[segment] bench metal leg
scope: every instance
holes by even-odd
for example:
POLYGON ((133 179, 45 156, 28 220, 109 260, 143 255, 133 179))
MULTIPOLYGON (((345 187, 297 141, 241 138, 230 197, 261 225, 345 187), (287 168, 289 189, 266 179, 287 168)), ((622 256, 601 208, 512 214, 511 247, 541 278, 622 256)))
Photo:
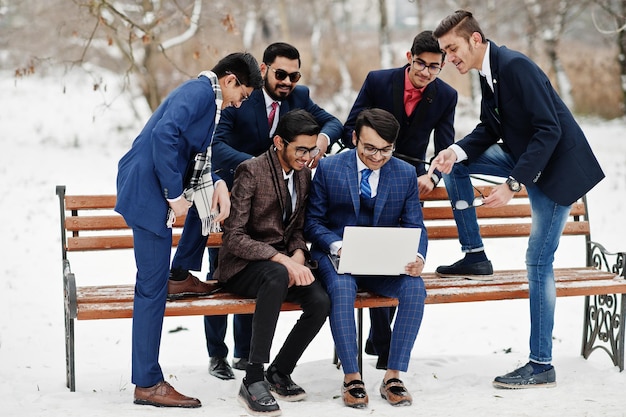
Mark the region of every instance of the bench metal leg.
POLYGON ((619 367, 622 372, 624 368, 624 336, 626 312, 626 294, 608 294, 610 295, 585 296, 585 312, 582 351, 582 355, 586 360, 593 351, 598 349, 603 350, 609 355, 615 366, 619 367))
POLYGON ((64 302, 65 324, 65 337, 66 359, 66 386, 74 393, 76 386, 75 381, 75 343, 74 324, 77 312, 75 277, 73 273, 69 272, 69 265, 66 261, 64 271, 64 302))

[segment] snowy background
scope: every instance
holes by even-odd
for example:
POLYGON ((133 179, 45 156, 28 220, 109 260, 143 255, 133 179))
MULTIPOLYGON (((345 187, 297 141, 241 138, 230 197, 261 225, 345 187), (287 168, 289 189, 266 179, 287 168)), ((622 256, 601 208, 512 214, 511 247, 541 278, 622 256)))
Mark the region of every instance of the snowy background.
MULTIPOLYGON (((59 216, 55 185, 65 184, 69 193, 103 194, 115 192, 116 165, 150 114, 139 99, 131 109, 126 93, 120 93, 113 75, 104 80, 96 92, 89 77, 77 74, 15 79, 11 72, 0 72, 0 130, 2 147, 0 170, 2 220, 0 226, 4 254, 0 274, 0 408, 4 416, 132 416, 197 415, 236 416, 247 415, 235 399, 243 373, 237 370, 235 381, 222 381, 210 376, 201 317, 165 318, 160 361, 167 379, 182 393, 200 398, 204 407, 192 410, 173 410, 134 405, 130 371, 130 320, 81 321, 76 324, 77 392, 71 393, 65 386, 64 336, 59 216)), ((408 372, 402 377, 414 398, 413 407, 391 408, 377 393, 384 372, 375 369, 375 357, 365 356, 364 379, 371 399, 366 411, 344 408, 340 395, 342 372, 332 365, 333 342, 327 323, 297 366, 292 377, 310 394, 306 401, 298 403, 280 402, 285 416, 499 416, 626 416, 626 373, 620 373, 603 352, 595 352, 588 361, 580 356, 584 298, 558 298, 554 336, 554 357, 558 386, 552 389, 509 391, 492 389, 492 378, 526 363, 528 352, 528 309, 526 300, 427 306, 408 372)), ((626 121, 580 120, 608 177, 589 194, 593 239, 604 244, 610 251, 625 250, 623 214, 626 209, 626 121)), ((107 254, 71 254, 70 259, 79 285, 107 282, 133 282, 134 266, 132 251, 113 251, 107 254)), ((523 268, 524 239, 508 241, 487 241, 487 250, 496 268, 523 268)), ((431 243, 426 271, 461 257, 458 245, 453 242, 431 243)), ((556 266, 584 265, 581 242, 563 243, 557 254, 556 266)), ((279 347, 299 313, 282 313, 274 347, 279 347)), ((475 118, 458 116, 457 129, 461 135, 475 124, 475 118)))

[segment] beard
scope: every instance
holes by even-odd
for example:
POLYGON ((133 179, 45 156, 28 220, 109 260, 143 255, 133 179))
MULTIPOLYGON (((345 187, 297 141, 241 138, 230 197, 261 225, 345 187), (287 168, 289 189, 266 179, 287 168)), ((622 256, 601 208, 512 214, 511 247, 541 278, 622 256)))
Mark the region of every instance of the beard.
POLYGON ((273 100, 278 101, 282 101, 286 99, 293 89, 292 87, 288 92, 281 92, 277 93, 275 89, 272 89, 267 78, 267 76, 264 80, 264 88, 267 93, 273 100))

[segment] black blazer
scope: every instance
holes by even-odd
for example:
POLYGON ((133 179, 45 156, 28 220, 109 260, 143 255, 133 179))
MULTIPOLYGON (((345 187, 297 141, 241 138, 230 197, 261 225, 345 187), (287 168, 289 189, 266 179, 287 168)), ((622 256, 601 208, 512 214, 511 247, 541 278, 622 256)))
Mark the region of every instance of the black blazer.
MULTIPOLYGON (((396 152, 401 159, 403 155, 424 160, 432 132, 434 131, 433 139, 435 155, 454 143, 454 118, 458 95, 454 89, 438 78, 429 84, 424 91, 423 96, 411 116, 407 116, 404 109, 404 76, 409 64, 400 68, 371 71, 367 76, 344 125, 342 139, 343 143, 348 147, 352 148, 352 134, 358 114, 366 108, 381 108, 393 114, 401 126, 396 143, 396 152)), ((425 174, 427 170, 422 163, 407 159, 405 160, 415 166, 418 176, 425 174)))
POLYGON ((569 205, 585 194, 603 178, 604 174, 584 134, 571 113, 555 91, 545 73, 525 55, 490 42, 490 63, 494 89, 493 93, 485 78, 481 77, 482 100, 480 122, 472 132, 457 143, 467 153, 469 163, 501 139, 517 163, 510 175, 527 187, 538 186, 542 192, 558 204, 569 205))

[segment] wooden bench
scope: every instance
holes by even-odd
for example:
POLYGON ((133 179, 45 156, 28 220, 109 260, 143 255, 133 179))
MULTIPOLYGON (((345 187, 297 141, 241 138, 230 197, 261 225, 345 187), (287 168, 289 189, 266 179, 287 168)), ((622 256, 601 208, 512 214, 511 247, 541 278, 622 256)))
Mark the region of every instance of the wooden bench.
MULTIPOLYGON (((68 253, 132 248, 132 235, 122 217, 112 210, 116 199, 115 195, 66 195, 65 186, 57 186, 56 191, 60 203, 61 240, 65 313, 66 382, 71 391, 75 391, 74 332, 74 320, 131 318, 133 305, 133 271, 128 271, 128 284, 87 286, 79 285, 70 267, 68 253)), ((610 254, 601 245, 591 242, 586 200, 584 198, 573 206, 563 235, 579 237, 585 247, 587 266, 555 269, 557 296, 586 296, 585 303, 582 355, 586 358, 596 349, 606 350, 615 365, 624 370, 624 317, 626 313, 626 282, 624 268, 624 253, 610 254)), ((528 298, 528 286, 525 270, 497 270, 492 281, 481 281, 458 278, 439 278, 430 272, 423 275, 428 295, 425 303, 433 304, 528 298)), ((530 230, 530 208, 526 194, 523 190, 510 205, 495 209, 477 208, 483 238, 528 237, 530 230)), ((165 316, 213 315, 253 313, 256 301, 220 291, 210 295, 167 302, 165 316)), ((429 241, 457 239, 457 232, 445 188, 439 187, 425 197, 423 210, 429 241)), ((359 353, 359 364, 361 367, 363 338, 362 321, 363 309, 397 305, 397 300, 366 292, 359 292, 356 300, 359 353)), ((179 218, 173 227, 173 246, 178 243, 185 218, 179 218)), ((221 234, 212 234, 206 246, 217 247, 221 246, 221 234)), ((283 303, 283 311, 298 310, 300 306, 290 303, 283 303)), ((478 187, 483 194, 489 194, 489 186, 478 187)))

